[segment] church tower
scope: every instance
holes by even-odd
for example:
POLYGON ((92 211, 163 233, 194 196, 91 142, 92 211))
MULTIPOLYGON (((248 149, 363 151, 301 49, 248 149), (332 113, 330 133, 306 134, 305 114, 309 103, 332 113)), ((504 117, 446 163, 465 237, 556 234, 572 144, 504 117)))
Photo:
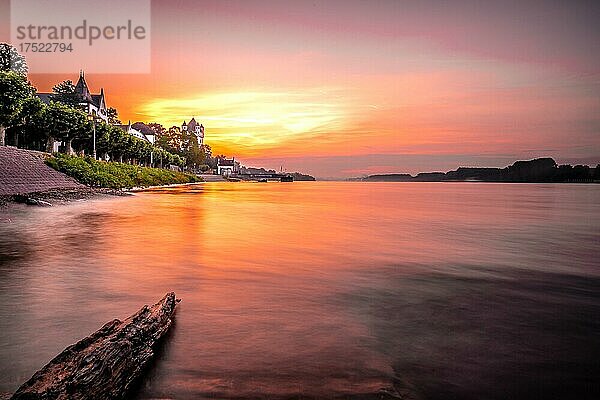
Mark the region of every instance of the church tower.
POLYGON ((194 133, 200 146, 204 143, 204 132, 205 132, 203 124, 199 124, 194 117, 188 123, 184 120, 180 130, 183 132, 187 132, 194 133))

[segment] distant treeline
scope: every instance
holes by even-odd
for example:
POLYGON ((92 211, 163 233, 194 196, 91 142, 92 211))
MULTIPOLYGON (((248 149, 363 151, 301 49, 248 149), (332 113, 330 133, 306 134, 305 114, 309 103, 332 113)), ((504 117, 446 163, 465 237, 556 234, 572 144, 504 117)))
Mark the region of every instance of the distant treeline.
POLYGON ((524 161, 518 161, 506 168, 491 168, 461 167, 456 170, 445 172, 434 172, 420 173, 415 176, 408 174, 388 174, 372 175, 362 178, 355 178, 351 180, 385 182, 426 182, 459 181, 506 182, 587 182, 600 181, 600 164, 594 168, 584 165, 558 165, 553 158, 539 158, 534 160, 524 161))
MULTIPOLYGON (((275 174, 278 172, 272 169, 268 170, 263 168, 259 168, 240 166, 240 174, 275 174)), ((297 172, 293 172, 288 174, 293 176, 295 181, 315 181, 315 178, 313 176, 297 172)))

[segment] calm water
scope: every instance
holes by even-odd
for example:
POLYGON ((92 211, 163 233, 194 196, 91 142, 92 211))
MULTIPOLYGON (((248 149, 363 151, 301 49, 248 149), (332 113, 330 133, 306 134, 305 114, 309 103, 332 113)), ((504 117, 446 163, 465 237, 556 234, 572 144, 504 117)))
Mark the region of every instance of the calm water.
POLYGON ((211 184, 141 193, 134 197, 103 199, 50 208, 11 209, 0 214, 0 391, 12 391, 61 350, 116 317, 124 318, 173 289, 181 299, 174 326, 137 393, 139 399, 253 398, 325 398, 366 395, 391 386, 423 399, 600 398, 600 185, 369 183, 295 183, 289 184, 211 184))

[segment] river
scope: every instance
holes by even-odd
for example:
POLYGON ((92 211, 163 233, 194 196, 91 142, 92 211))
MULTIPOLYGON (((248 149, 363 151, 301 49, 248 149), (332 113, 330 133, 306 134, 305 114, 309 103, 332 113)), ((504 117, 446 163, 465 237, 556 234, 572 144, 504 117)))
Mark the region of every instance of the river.
POLYGON ((296 182, 292 183, 212 183, 148 191, 131 196, 80 202, 48 208, 13 207, 0 212, 0 392, 11 392, 60 351, 112 319, 126 317, 172 290, 182 299, 173 326, 135 396, 142 399, 252 398, 259 399, 361 397, 392 387, 421 399, 600 399, 600 185, 541 184, 296 182))

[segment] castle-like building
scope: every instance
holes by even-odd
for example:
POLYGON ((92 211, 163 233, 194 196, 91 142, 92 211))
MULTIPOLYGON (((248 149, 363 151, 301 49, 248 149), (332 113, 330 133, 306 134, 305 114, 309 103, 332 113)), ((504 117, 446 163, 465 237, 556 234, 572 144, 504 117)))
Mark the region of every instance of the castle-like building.
MULTIPOLYGON (((106 102, 103 88, 100 89, 100 93, 96 94, 92 94, 85 80, 84 72, 80 71, 79 79, 75 87, 75 92, 78 96, 80 100, 79 104, 85 112, 98 118, 108 123, 108 115, 106 102)), ((43 102, 48 103, 53 99, 54 93, 39 93, 38 91, 37 95, 43 102)))
POLYGON ((185 120, 184 120, 181 126, 181 131, 184 132, 190 132, 194 133, 197 138, 199 146, 200 145, 202 145, 204 140, 204 127, 202 124, 198 124, 194 117, 187 124, 185 120))
MULTIPOLYGON (((96 94, 92 94, 85 79, 84 71, 80 71, 79 78, 75 86, 75 93, 79 101, 79 106, 87 113, 108 123, 108 110, 105 97, 104 89, 100 88, 100 93, 96 94)), ((194 133, 200 146, 204 144, 204 126, 192 118, 189 122, 183 121, 181 127, 181 131, 194 133)), ((126 132, 138 138, 154 143, 154 135, 145 134, 133 128, 130 122, 127 124, 118 124, 118 126, 126 132)), ((56 93, 44 93, 38 92, 37 96, 46 104, 55 99, 56 93)))
MULTIPOLYGON (((108 123, 108 110, 105 97, 104 89, 100 88, 100 93, 96 94, 92 94, 85 79, 84 72, 80 71, 79 78, 75 87, 75 93, 79 101, 79 105, 87 114, 92 115, 98 119, 108 123)), ((127 124, 114 124, 125 132, 133 136, 148 142, 154 144, 155 140, 155 136, 149 132, 143 133, 133 127, 130 120, 127 124)), ((44 93, 38 92, 37 95, 43 102, 47 104, 51 101, 55 100, 56 93, 44 93)), ((53 151, 57 151, 62 142, 55 141, 53 151)), ((202 126, 202 137, 204 128, 202 126)))

